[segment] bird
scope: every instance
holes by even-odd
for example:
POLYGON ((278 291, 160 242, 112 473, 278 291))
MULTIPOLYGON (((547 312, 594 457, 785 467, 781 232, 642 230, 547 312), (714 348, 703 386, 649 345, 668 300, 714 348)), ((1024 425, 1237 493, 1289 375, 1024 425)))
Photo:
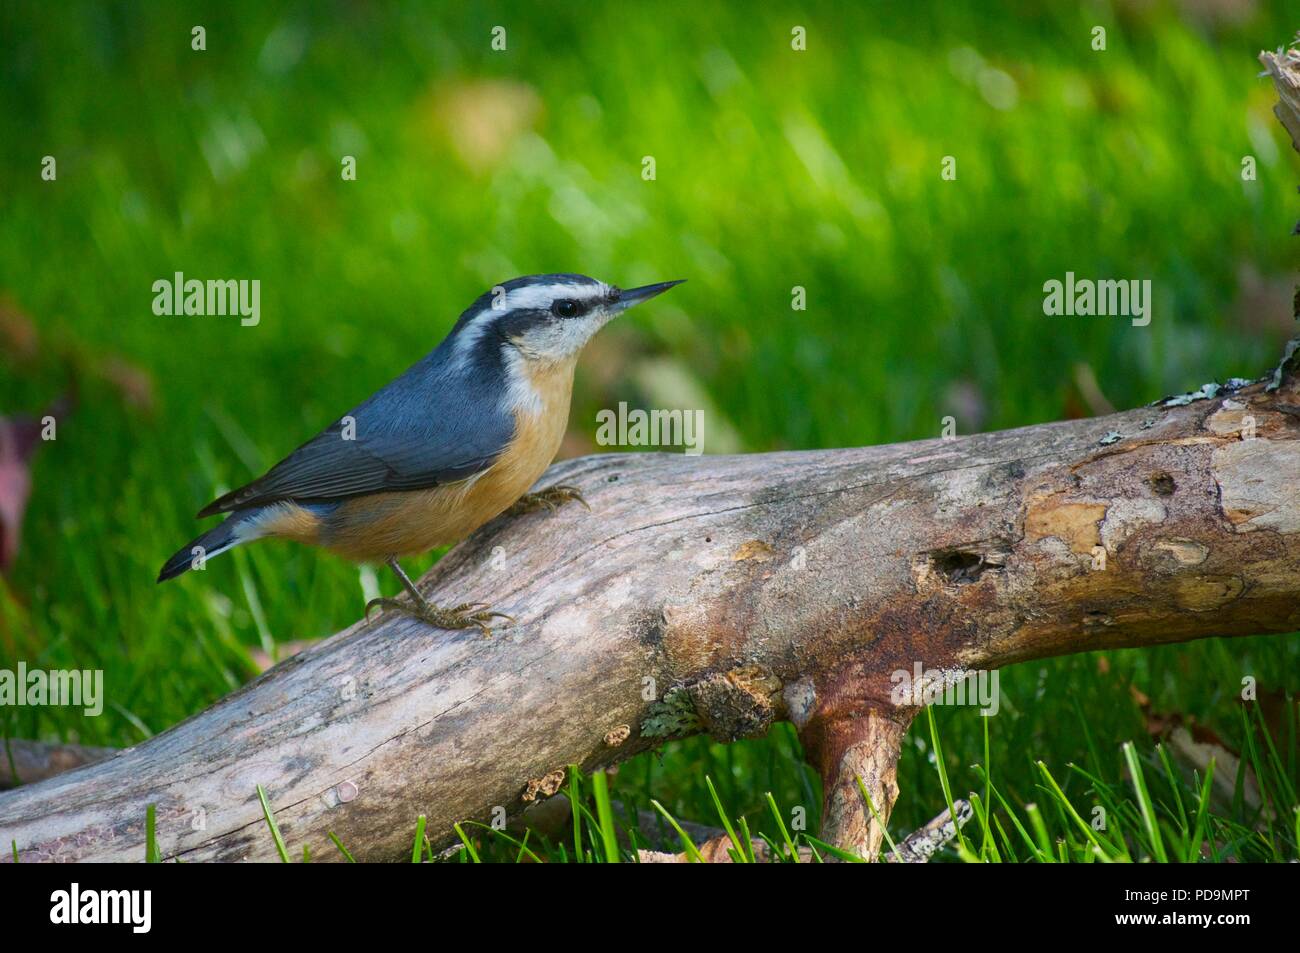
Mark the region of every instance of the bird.
POLYGON ((263 538, 283 538, 321 547, 353 562, 388 564, 410 600, 374 598, 365 609, 391 609, 442 629, 477 628, 488 635, 492 620, 511 618, 478 601, 440 608, 424 598, 398 560, 458 541, 502 513, 556 508, 574 500, 586 504, 578 487, 558 485, 527 493, 553 460, 567 426, 576 361, 586 344, 611 319, 683 282, 679 279, 626 290, 583 275, 559 273, 523 276, 495 286, 470 304, 437 347, 384 387, 340 417, 260 477, 215 499, 198 512, 198 518, 227 513, 226 519, 176 552, 160 569, 158 583, 174 578, 239 545, 263 538))

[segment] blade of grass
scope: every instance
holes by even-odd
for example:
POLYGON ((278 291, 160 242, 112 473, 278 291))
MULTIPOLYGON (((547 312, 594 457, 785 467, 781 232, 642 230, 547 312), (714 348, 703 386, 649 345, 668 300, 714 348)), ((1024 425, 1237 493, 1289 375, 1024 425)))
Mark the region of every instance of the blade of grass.
MULTIPOLYGON (((543 859, 527 846, 528 839, 532 832, 531 829, 526 831, 522 841, 503 831, 481 822, 471 821, 464 822, 465 826, 479 827, 494 838, 503 840, 519 849, 516 858, 516 864, 526 854, 538 863, 544 863, 543 859)), ((563 857, 567 859, 567 852, 563 857)))
POLYGON ((752 864, 757 862, 754 854, 753 845, 753 838, 746 819, 742 814, 737 820, 740 830, 739 832, 745 849, 746 862, 752 864))
POLYGON ((527 829, 522 840, 519 842, 519 850, 516 855, 515 863, 520 864, 525 853, 527 853, 540 863, 540 860, 535 853, 530 850, 527 845, 528 840, 532 833, 532 829, 527 829))
POLYGON ((976 817, 985 833, 978 858, 983 862, 1001 863, 1002 859, 996 844, 990 823, 990 813, 983 799, 977 794, 972 792, 969 800, 976 817))
MULTIPOLYGON (((982 717, 983 757, 985 788, 983 803, 987 805, 992 803, 990 789, 992 784, 991 775, 992 774, 989 717, 982 717)), ((980 824, 982 839, 979 856, 984 857, 986 850, 996 851, 990 826, 988 811, 978 810, 977 814, 980 824)), ((972 804, 977 803, 980 799, 972 795, 972 804)))
POLYGON ((724 809, 710 776, 705 775, 705 783, 723 827, 732 843, 733 847, 732 853, 734 862, 739 863, 749 862, 746 846, 742 844, 733 826, 724 809))
POLYGON ((1069 764, 1070 770, 1084 778, 1093 786, 1093 790, 1101 804, 1106 820, 1106 839, 1117 855, 1127 862, 1133 861, 1123 832, 1130 816, 1136 820, 1137 812, 1130 807, 1126 809, 1128 802, 1120 800, 1121 792, 1117 792, 1113 786, 1076 764, 1069 764))
POLYGON ((604 771, 598 769, 589 776, 596 808, 596 818, 603 848, 606 863, 619 863, 620 857, 613 814, 608 787, 608 778, 604 771))
POLYGON ((796 864, 800 862, 796 846, 787 829, 772 793, 768 791, 765 796, 772 815, 785 844, 796 864))
POLYGON ((865 863, 868 861, 854 853, 818 840, 808 835, 803 835, 809 844, 845 862, 858 863, 865 863))
MULTIPOLYGON (((1028 831, 1021 822, 1009 803, 996 786, 990 784, 989 788, 1002 807, 1010 820, 1031 852, 1041 861, 1040 848, 1031 837, 1028 831)), ((976 766, 977 773, 983 772, 981 766, 976 766)), ((1006 845, 1010 854, 1010 842, 1006 845)))
POLYGON ((1167 863, 1167 858, 1162 838, 1157 827, 1154 806, 1149 795, 1135 745, 1131 742, 1126 742, 1121 749, 1128 767, 1143 824, 1147 833, 1155 859, 1161 863, 1167 863))
POLYGON ((1034 830, 1038 845, 1037 852, 1040 861, 1049 863, 1056 862, 1056 855, 1041 812, 1037 805, 1033 803, 1025 804, 1025 811, 1034 830))
POLYGON ((704 859, 691 839, 667 810, 656 800, 652 799, 650 802, 653 808, 661 814, 674 829, 680 837, 685 852, 693 862, 703 863, 704 859))
MULTIPOLYGON (((887 830, 887 826, 877 810, 863 781, 859 775, 855 775, 855 780, 873 818, 880 828, 891 853, 897 853, 897 846, 887 830)), ((955 816, 955 812, 950 815, 955 816)))
MULTIPOLYGON (((949 814, 954 819, 957 815, 946 770, 942 746, 937 729, 937 723, 934 716, 933 706, 927 706, 926 711, 929 722, 930 735, 935 757, 935 761, 949 814)), ((968 849, 963 832, 958 827, 957 832, 957 838, 960 845, 968 849)))
POLYGON ((161 857, 156 838, 156 805, 151 803, 146 806, 146 863, 161 863, 161 857))
POLYGON ((1212 789, 1212 782, 1215 766, 1215 761, 1212 757, 1206 767, 1206 778, 1200 789, 1196 815, 1192 831, 1188 839, 1183 859, 1185 863, 1196 863, 1199 857, 1205 829, 1208 806, 1212 789))
POLYGON ((992 823, 1002 841, 1004 849, 1003 854, 1007 862, 1014 863, 1019 863, 1020 861, 1015 852, 1010 838, 1000 820, 990 812, 992 823))
MULTIPOLYGON (((586 805, 580 804, 577 808, 585 819, 587 835, 592 845, 584 850, 584 862, 595 862, 597 857, 595 849, 601 842, 597 840, 600 833, 600 824, 597 818, 586 805)), ((600 851, 603 855, 603 845, 600 851)))
POLYGON ((768 850, 769 857, 772 858, 772 862, 783 863, 787 863, 791 862, 785 855, 784 846, 776 841, 765 833, 760 831, 756 836, 761 841, 765 844, 768 850))
POLYGON ((575 858, 573 862, 582 863, 584 852, 582 846, 583 833, 582 828, 582 812, 580 808, 580 773, 576 765, 569 765, 569 790, 568 794, 572 811, 575 858))
POLYGON ((412 850, 411 863, 421 863, 421 852, 427 819, 426 815, 422 814, 417 816, 417 825, 412 850))
MULTIPOLYGON (((1260 803, 1257 815, 1263 826, 1267 828, 1267 837, 1270 842, 1277 843, 1272 822, 1279 814, 1273 790, 1263 769, 1262 760, 1249 711, 1244 705, 1240 710, 1240 715, 1243 737, 1243 751, 1246 756, 1241 759, 1249 764, 1249 769, 1253 774, 1260 803)), ((1274 860, 1279 859, 1274 849, 1274 860)))
POLYGON ((1078 813, 1050 772, 1044 762, 1038 761, 1037 766, 1041 775, 1048 785, 1049 792, 1065 815, 1077 825, 1085 837, 1099 850, 1105 851, 1110 845, 1103 845, 1092 828, 1078 813))
POLYGON ((465 833, 460 824, 458 823, 453 825, 454 829, 465 848, 465 852, 470 858, 470 862, 477 864, 482 862, 480 857, 472 842, 465 833))
POLYGON ((328 831, 328 836, 337 848, 349 863, 356 863, 355 857, 350 853, 333 831, 328 831))
POLYGON ((1268 752, 1267 763, 1271 769, 1272 775, 1280 789, 1281 799, 1286 803, 1296 803, 1296 792, 1287 773, 1287 769, 1283 764, 1260 706, 1257 701, 1252 706, 1254 716, 1268 752))
POLYGON ((256 788, 266 820, 283 863, 290 863, 286 846, 275 820, 264 789, 259 783, 256 788))
POLYGON ((1174 799, 1175 807, 1174 814, 1181 828, 1184 839, 1187 833, 1187 817, 1181 794, 1181 782, 1168 754, 1167 746, 1163 744, 1156 744, 1156 751, 1159 758, 1174 799))

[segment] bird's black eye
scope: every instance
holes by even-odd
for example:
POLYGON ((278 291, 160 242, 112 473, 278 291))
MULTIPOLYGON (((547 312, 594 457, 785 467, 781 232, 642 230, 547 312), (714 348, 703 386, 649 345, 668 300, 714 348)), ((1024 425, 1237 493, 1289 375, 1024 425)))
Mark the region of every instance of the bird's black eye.
POLYGON ((576 316, 580 310, 577 302, 571 299, 559 299, 553 303, 552 308, 553 313, 558 316, 564 318, 571 318, 576 316))

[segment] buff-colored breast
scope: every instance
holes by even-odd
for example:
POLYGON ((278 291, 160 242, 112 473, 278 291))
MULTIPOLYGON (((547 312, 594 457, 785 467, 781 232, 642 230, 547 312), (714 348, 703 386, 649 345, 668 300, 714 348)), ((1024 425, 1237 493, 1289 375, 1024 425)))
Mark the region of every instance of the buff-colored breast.
POLYGON ((373 561, 425 552, 460 540, 510 507, 534 484, 555 457, 567 426, 574 368, 572 361, 530 370, 531 384, 539 397, 540 410, 516 410, 514 438, 488 469, 465 481, 422 490, 382 493, 347 500, 325 519, 318 538, 321 545, 354 561, 373 561))

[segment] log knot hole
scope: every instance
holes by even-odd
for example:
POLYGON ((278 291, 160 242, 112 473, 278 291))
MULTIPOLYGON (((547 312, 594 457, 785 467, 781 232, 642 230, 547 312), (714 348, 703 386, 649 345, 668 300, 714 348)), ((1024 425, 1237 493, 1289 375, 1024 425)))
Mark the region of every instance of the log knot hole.
POLYGON ((914 568, 918 588, 923 588, 925 583, 938 583, 945 586, 960 586, 978 582, 985 573, 1001 571, 1005 566, 1007 555, 1005 550, 984 548, 979 546, 969 546, 948 547, 924 553, 915 563, 914 568))

